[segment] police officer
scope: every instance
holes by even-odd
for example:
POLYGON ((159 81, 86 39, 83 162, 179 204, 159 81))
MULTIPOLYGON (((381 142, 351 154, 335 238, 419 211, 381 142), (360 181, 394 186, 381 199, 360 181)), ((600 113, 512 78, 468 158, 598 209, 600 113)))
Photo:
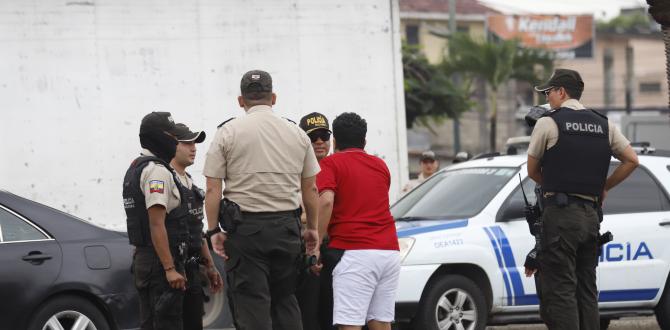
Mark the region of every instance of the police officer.
MULTIPOLYGON (((311 272, 307 272, 302 276, 302 280, 297 289, 296 296, 301 311, 303 326, 305 330, 332 329, 332 274, 321 272, 321 264, 313 266, 311 272)), ((316 157, 319 162, 326 157, 330 153, 332 133, 330 129, 328 120, 325 115, 317 112, 313 112, 302 117, 299 122, 300 128, 303 129, 309 138, 316 157)), ((322 257, 328 242, 325 236, 322 241, 320 252, 322 257)), ((306 224, 306 218, 303 217, 302 221, 306 224)))
POLYGON ((599 329, 599 317, 596 281, 597 253, 597 242, 602 214, 600 209, 608 191, 626 178, 638 165, 637 155, 619 129, 599 113, 585 108, 579 101, 585 86, 578 72, 566 69, 557 69, 546 84, 534 88, 545 94, 552 110, 547 116, 538 120, 533 130, 529 147, 527 167, 529 176, 543 187, 543 202, 541 252, 539 261, 542 307, 544 320, 549 329, 599 329), (612 155, 620 160, 620 164, 608 178, 607 174, 612 155))
POLYGON ((318 199, 315 182, 319 167, 308 137, 297 125, 276 115, 272 109, 277 97, 272 91, 272 78, 267 72, 255 70, 245 73, 241 80, 241 94, 238 98, 239 105, 246 111, 246 115, 223 123, 219 127, 208 152, 203 173, 208 178, 205 205, 208 223, 207 235, 211 238, 214 251, 227 258, 225 266, 236 326, 238 330, 302 329, 300 311, 294 294, 299 260, 301 253, 299 209, 301 195, 307 218, 307 227, 303 234, 308 254, 316 254, 318 246, 317 219, 317 207, 318 199), (221 199, 222 181, 226 182, 223 194, 227 201, 238 204, 241 214, 234 226, 223 228, 226 233, 221 232, 217 219, 221 199))
POLYGON ((196 152, 196 144, 203 142, 206 136, 205 132, 192 132, 185 124, 179 123, 176 126, 176 137, 178 141, 175 155, 170 164, 175 171, 177 180, 186 188, 184 198, 188 199, 189 213, 188 226, 189 232, 187 261, 185 267, 185 272, 187 280, 187 286, 184 297, 183 308, 183 319, 184 329, 193 330, 203 329, 204 301, 204 295, 200 271, 200 265, 204 266, 206 275, 210 284, 211 291, 215 293, 222 287, 222 279, 215 266, 203 235, 203 228, 204 212, 203 208, 204 196, 204 191, 194 184, 190 174, 185 169, 194 163, 196 152))
POLYGON ((129 242, 136 247, 133 259, 133 269, 135 284, 139 294, 140 306, 141 329, 146 330, 182 329, 182 299, 186 284, 184 273, 184 265, 188 232, 187 225, 189 210, 185 196, 186 190, 175 177, 175 173, 171 169, 169 163, 175 155, 177 143, 175 136, 177 132, 175 124, 169 112, 153 112, 143 117, 140 128, 140 143, 143 148, 141 155, 132 162, 125 175, 123 186, 123 198, 126 215, 129 242))

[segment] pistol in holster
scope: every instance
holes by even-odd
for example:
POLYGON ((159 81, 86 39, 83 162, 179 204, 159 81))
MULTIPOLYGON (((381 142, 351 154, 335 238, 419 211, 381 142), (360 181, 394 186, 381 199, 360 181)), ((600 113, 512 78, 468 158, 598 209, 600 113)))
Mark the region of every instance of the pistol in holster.
POLYGON ((232 201, 226 198, 221 200, 219 209, 218 220, 221 226, 229 235, 235 233, 238 224, 242 223, 242 214, 239 205, 232 201))

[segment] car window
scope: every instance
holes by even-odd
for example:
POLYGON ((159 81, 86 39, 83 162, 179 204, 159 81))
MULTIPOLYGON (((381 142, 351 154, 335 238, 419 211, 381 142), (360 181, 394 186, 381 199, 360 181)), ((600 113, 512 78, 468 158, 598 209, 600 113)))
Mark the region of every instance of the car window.
MULTIPOLYGON (((605 214, 631 213, 646 212, 653 212, 670 210, 670 203, 665 193, 656 181, 644 167, 640 166, 625 180, 609 191, 605 200, 603 210, 605 214)), ((619 164, 615 163, 610 166, 610 174, 619 164)))
POLYGON ((480 212, 509 180, 517 173, 518 168, 504 167, 488 167, 484 168, 469 168, 438 172, 421 185, 409 193, 390 208, 395 219, 403 218, 408 219, 414 218, 421 219, 437 218, 442 219, 455 219, 472 217, 480 212))
POLYGON ((47 237, 33 226, 17 216, 1 207, 0 210, 0 242, 5 242, 26 241, 46 239, 47 237))
MULTIPOLYGON (((523 191, 518 184, 512 193, 503 204, 500 209, 498 213, 497 218, 499 220, 508 208, 520 205, 525 205, 526 201, 524 198, 523 192, 525 192, 526 198, 530 205, 535 205, 537 198, 535 191, 536 183, 531 179, 527 177, 523 182, 523 191)), ((521 213, 517 219, 525 219, 521 213)), ((510 220, 509 218, 504 220, 510 220)))

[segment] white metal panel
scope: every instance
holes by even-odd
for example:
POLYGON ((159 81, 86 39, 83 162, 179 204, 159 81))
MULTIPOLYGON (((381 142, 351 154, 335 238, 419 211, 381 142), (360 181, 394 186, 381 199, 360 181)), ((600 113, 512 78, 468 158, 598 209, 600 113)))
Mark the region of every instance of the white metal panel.
POLYGON ((323 112, 332 120, 337 114, 347 111, 359 112, 368 122, 368 151, 385 159, 392 173, 391 196, 396 196, 400 183, 408 177, 398 14, 398 2, 391 0, 364 0, 360 1, 310 0, 285 1, 271 0, 241 1, 196 0, 146 1, 123 0, 43 1, 5 0, 0 3, 0 108, 2 128, 0 132, 0 187, 100 224, 120 228, 125 228, 121 196, 122 177, 130 162, 139 152, 138 130, 141 117, 151 110, 171 111, 176 120, 209 133, 191 170, 197 184, 203 184, 201 173, 205 153, 218 124, 229 117, 244 115, 236 102, 241 74, 251 69, 264 69, 272 74, 278 99, 275 109, 280 114, 296 121, 303 115, 313 111, 323 112))

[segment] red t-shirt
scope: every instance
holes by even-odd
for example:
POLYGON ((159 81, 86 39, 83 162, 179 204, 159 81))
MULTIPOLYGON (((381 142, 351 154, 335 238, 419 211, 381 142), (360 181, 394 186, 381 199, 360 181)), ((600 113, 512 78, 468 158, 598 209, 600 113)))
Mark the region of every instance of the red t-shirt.
POLYGON ((328 233, 330 240, 329 247, 347 250, 369 249, 388 250, 399 250, 394 220, 389 209, 390 172, 383 160, 375 156, 369 155, 362 149, 351 148, 331 155, 323 159, 320 163, 321 171, 317 176, 317 185, 320 193, 329 190, 335 192, 333 209, 328 229, 328 233))

